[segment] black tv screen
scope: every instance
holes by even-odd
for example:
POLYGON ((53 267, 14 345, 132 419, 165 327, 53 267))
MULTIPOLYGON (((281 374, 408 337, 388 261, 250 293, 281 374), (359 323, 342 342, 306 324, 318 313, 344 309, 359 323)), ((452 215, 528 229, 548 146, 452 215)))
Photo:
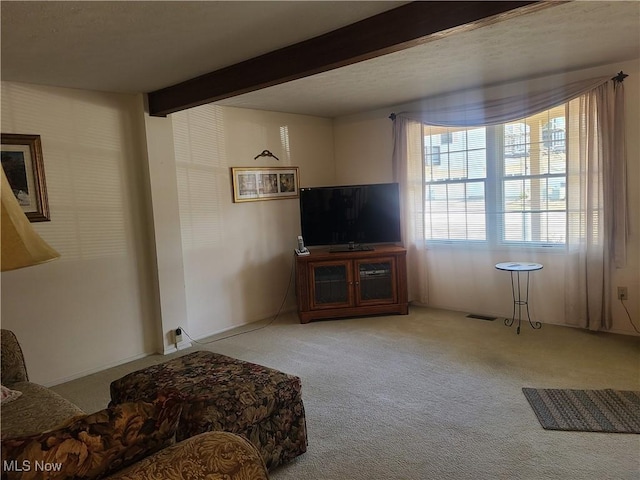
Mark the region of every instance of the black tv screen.
POLYGON ((307 246, 389 243, 401 241, 399 190, 397 183, 301 188, 300 193, 301 228, 304 241, 307 246))

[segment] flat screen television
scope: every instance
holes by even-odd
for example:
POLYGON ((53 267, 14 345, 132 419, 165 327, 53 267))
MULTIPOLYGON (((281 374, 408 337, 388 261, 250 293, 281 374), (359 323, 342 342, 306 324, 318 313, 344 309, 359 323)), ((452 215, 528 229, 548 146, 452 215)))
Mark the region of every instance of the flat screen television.
POLYGON ((398 183, 302 188, 300 188, 301 231, 306 246, 332 246, 334 251, 340 251, 356 249, 371 249, 368 244, 392 243, 401 241, 399 190, 398 183))

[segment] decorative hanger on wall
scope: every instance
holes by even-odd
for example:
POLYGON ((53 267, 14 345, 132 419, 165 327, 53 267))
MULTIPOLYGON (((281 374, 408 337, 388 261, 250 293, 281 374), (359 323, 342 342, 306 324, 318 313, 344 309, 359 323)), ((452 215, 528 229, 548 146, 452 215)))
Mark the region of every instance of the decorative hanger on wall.
POLYGON ((261 153, 254 157, 254 160, 256 160, 260 157, 270 157, 274 158, 279 161, 279 158, 273 154, 273 153, 268 150, 263 150, 261 153))

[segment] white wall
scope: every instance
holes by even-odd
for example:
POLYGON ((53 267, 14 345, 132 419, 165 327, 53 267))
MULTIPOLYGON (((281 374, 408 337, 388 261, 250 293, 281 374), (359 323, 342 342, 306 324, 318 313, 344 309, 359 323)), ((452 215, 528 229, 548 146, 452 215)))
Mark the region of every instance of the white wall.
MULTIPOLYGON (((429 305, 437 307, 477 313, 511 316, 512 308, 509 275, 494 269, 494 263, 516 259, 512 255, 519 255, 518 259, 536 261, 545 265, 543 270, 532 275, 531 307, 534 318, 549 323, 564 323, 564 268, 562 257, 554 254, 505 251, 482 252, 445 247, 428 250, 429 305)), ((614 75, 621 70, 630 75, 624 82, 626 95, 627 143, 630 231, 627 268, 616 270, 613 281, 613 298, 616 298, 615 286, 628 286, 630 299, 625 302, 631 316, 640 330, 640 188, 640 146, 638 136, 640 129, 640 67, 637 61, 609 65, 579 72, 570 72, 552 77, 551 81, 564 82, 604 75, 614 75)), ((419 108, 421 103, 409 104, 336 119, 334 128, 337 181, 342 184, 392 181, 391 161, 392 149, 391 121, 387 118, 390 113, 419 108)), ((478 91, 461 92, 456 95, 469 100, 500 95, 506 88, 513 93, 536 88, 539 83, 551 79, 539 79, 524 83, 478 91)), ((622 304, 614 299, 613 310, 613 331, 626 333, 635 333, 622 304)))
MULTIPOLYGON (((197 339, 238 325, 274 316, 283 301, 292 269, 293 253, 300 230, 298 199, 290 199, 233 203, 230 168, 253 166, 263 167, 298 166, 301 186, 327 185, 335 182, 332 121, 324 118, 206 105, 172 115, 187 303, 187 320, 183 326, 192 337, 197 339), (253 158, 264 150, 270 150, 279 160, 267 157, 253 158)), ((295 305, 292 281, 284 309, 293 309, 295 305)))
POLYGON ((149 222, 143 190, 144 174, 140 167, 146 161, 142 141, 144 128, 141 122, 141 98, 137 96, 99 93, 2 82, 2 133, 41 134, 51 222, 33 223, 37 232, 61 254, 61 258, 50 263, 1 274, 1 326, 15 331, 22 344, 31 380, 46 384, 57 383, 147 354, 156 348, 156 304, 154 288, 149 277, 150 259, 148 254, 149 222))
MULTIPOLYGON (((164 119, 146 116, 142 96, 112 94, 2 82, 2 131, 6 133, 32 133, 41 135, 52 222, 34 223, 35 230, 63 256, 52 263, 1 274, 1 326, 15 331, 21 341, 32 380, 49 386, 155 352, 171 350, 171 330, 181 324, 194 339, 276 314, 288 285, 296 239, 300 229, 298 199, 232 204, 230 166, 299 166, 301 186, 334 184, 335 180, 332 121, 320 118, 210 106, 199 107, 164 119), (271 150, 281 161, 253 158, 265 149, 271 150)), ((295 299, 291 289, 284 309, 294 309, 295 299)))
POLYGON ((148 115, 145 105, 145 134, 147 157, 148 186, 153 222, 153 241, 148 248, 154 252, 154 272, 157 283, 157 293, 159 300, 158 328, 160 334, 158 340, 160 353, 170 353, 181 347, 176 342, 175 330, 186 321, 187 315, 182 239, 180 229, 180 215, 178 201, 178 185, 175 166, 174 151, 173 126, 171 118, 152 117, 148 115))

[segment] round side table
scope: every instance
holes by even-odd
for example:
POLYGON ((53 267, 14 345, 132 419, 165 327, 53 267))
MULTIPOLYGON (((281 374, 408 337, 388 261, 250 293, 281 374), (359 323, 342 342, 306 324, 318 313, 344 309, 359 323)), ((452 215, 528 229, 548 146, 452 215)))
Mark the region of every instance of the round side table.
POLYGON ((543 269, 543 265, 538 263, 524 262, 503 262, 495 265, 496 269, 510 272, 513 300, 513 313, 511 319, 505 319, 505 326, 512 326, 516 319, 516 308, 518 312, 517 319, 517 334, 519 334, 522 317, 522 306, 526 307, 527 318, 530 324, 533 329, 540 329, 543 325, 539 322, 532 322, 529 310, 528 302, 529 290, 529 278, 530 272, 543 269), (522 288, 520 278, 520 273, 526 273, 526 288, 523 296, 522 288))

